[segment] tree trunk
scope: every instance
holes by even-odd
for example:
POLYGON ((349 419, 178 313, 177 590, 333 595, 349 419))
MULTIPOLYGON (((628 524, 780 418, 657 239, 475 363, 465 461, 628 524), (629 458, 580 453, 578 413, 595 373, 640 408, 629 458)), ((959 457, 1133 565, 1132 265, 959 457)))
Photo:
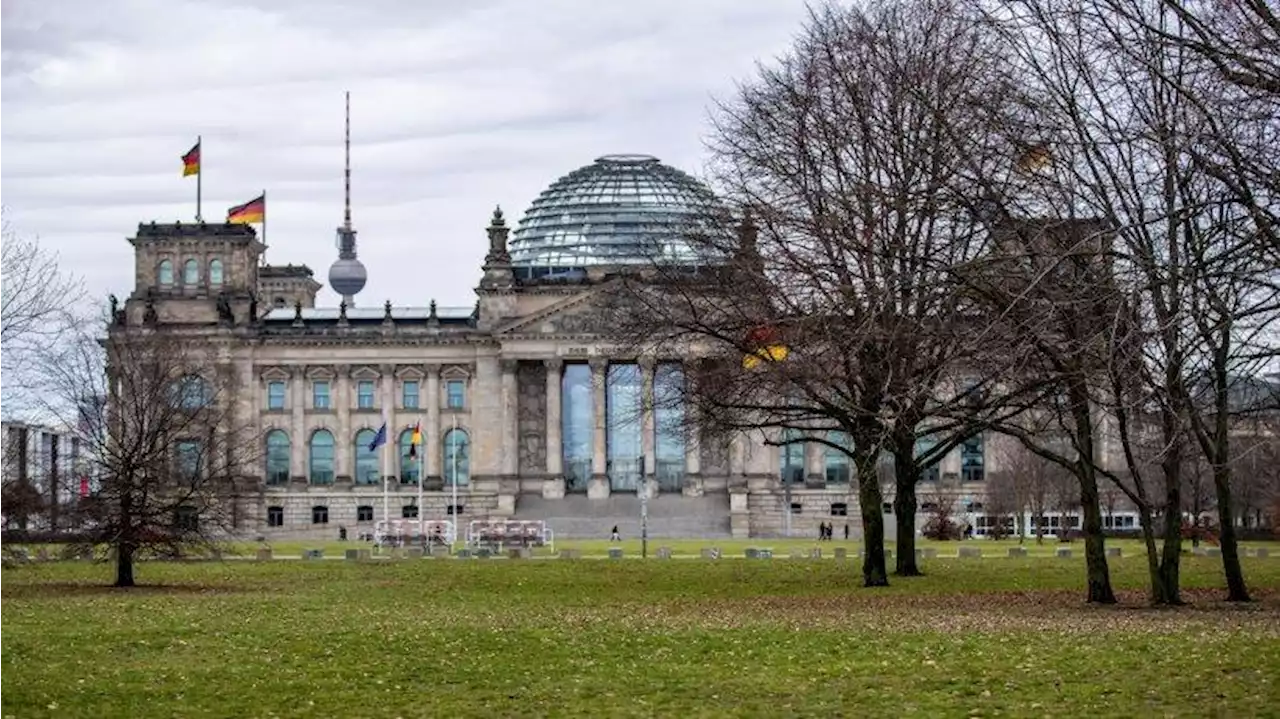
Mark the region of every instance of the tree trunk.
POLYGON ((1163 533, 1163 545, 1158 577, 1160 594, 1159 602, 1168 605, 1181 605, 1180 590, 1180 569, 1182 506, 1182 469, 1183 453, 1174 415, 1166 410, 1165 415, 1165 435, 1169 448, 1162 463, 1165 486, 1165 507, 1163 533))
POLYGON ((119 587, 135 587, 134 570, 134 550, 131 544, 125 543, 116 544, 116 578, 114 586, 119 587))
POLYGON ((1215 462, 1213 476, 1215 488, 1220 529, 1219 538, 1223 567, 1228 589, 1228 601, 1239 602, 1251 602, 1240 563, 1238 542, 1235 533, 1230 486, 1230 469, 1225 463, 1215 462))
POLYGON ((1088 389, 1082 381, 1076 379, 1067 387, 1077 439, 1077 449, 1080 455, 1076 463, 1076 473, 1079 481, 1087 573, 1087 599, 1088 603, 1115 604, 1116 600, 1109 578, 1109 570, 1105 552, 1105 538, 1103 532, 1101 508, 1096 469, 1094 465, 1093 424, 1088 389))
POLYGON ((864 538, 864 556, 862 568, 865 587, 889 586, 884 551, 884 525, 882 505, 883 499, 873 456, 869 461, 865 460, 857 464, 859 489, 860 507, 864 538))
POLYGON ((923 574, 917 565, 915 547, 915 522, 917 507, 916 488, 920 473, 915 456, 915 435, 913 430, 909 435, 905 434, 894 438, 895 493, 894 508, 896 523, 896 574, 900 576, 919 576, 923 574))

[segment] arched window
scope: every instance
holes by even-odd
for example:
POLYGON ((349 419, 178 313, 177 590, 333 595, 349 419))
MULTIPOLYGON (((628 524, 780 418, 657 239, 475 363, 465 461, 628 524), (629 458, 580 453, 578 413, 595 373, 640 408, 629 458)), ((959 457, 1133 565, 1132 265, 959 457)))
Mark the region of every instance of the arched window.
POLYGON ((467 433, 461 429, 452 429, 444 436, 443 472, 446 484, 464 486, 468 484, 469 478, 469 439, 467 433))
POLYGON ((178 408, 191 410, 199 409, 210 404, 212 400, 212 394, 205 379, 195 375, 189 375, 179 379, 173 388, 174 403, 178 408))
POLYGON ((789 429, 784 432, 781 440, 786 443, 779 446, 780 462, 780 479, 785 484, 802 484, 804 480, 804 469, 805 443, 797 441, 801 437, 797 431, 789 429))
POLYGON ((334 438, 331 432, 322 429, 317 431, 310 437, 309 450, 309 476, 311 484, 332 484, 334 480, 335 448, 334 438))
POLYGON ((420 471, 421 465, 425 460, 423 453, 424 447, 420 444, 415 448, 412 443, 413 435, 413 428, 403 430, 399 437, 400 461, 399 475, 401 484, 417 484, 420 478, 420 471))
POLYGON ((213 259, 209 265, 209 283, 213 286, 220 286, 223 282, 223 262, 219 259, 213 259))
MULTIPOLYGON (((851 461, 849 455, 845 452, 827 445, 824 449, 825 476, 827 484, 849 484, 851 476, 851 461)), ((852 449, 852 444, 848 435, 843 432, 833 431, 828 433, 826 439, 830 442, 846 449, 852 449)))
POLYGON ((158 273, 158 283, 163 286, 171 286, 174 281, 174 275, 173 264, 171 260, 166 259, 159 262, 158 273))
POLYGON ((268 432, 266 438, 266 481, 268 485, 282 485, 288 483, 290 470, 290 441, 288 436, 284 431, 278 429, 268 432))
POLYGON ((380 480, 378 462, 378 455, 377 450, 370 451, 369 447, 376 436, 376 432, 371 429, 362 429, 355 434, 355 454, 356 460, 354 484, 367 485, 377 484, 380 480))
POLYGON ((185 285, 194 285, 198 283, 199 279, 199 271, 198 262, 194 259, 189 259, 185 261, 183 268, 183 281, 185 285))

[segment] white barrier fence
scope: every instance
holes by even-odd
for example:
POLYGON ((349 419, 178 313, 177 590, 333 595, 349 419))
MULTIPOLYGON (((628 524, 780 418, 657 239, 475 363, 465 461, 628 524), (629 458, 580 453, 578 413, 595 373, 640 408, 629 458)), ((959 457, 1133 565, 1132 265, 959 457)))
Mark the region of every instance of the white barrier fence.
POLYGON ((554 533, 543 520, 475 520, 468 525, 466 541, 468 546, 475 547, 485 545, 495 546, 499 548, 516 546, 521 547, 550 547, 554 552, 554 533))
POLYGON ((379 546, 442 545, 451 546, 457 539, 455 523, 451 520, 399 519, 378 521, 375 525, 374 536, 374 543, 379 546))

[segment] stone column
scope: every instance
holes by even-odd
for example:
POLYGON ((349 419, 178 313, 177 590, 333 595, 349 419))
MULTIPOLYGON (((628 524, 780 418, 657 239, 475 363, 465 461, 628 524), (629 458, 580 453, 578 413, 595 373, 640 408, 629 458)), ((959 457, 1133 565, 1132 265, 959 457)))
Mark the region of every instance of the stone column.
POLYGON ((335 434, 335 483, 339 482, 338 477, 346 477, 346 482, 351 483, 354 477, 353 436, 350 418, 352 401, 351 390, 350 365, 341 365, 336 368, 335 384, 331 402, 336 411, 337 418, 335 434))
POLYGON ((563 361, 558 358, 545 361, 546 369, 546 425, 545 429, 546 445, 546 470, 551 479, 560 478, 563 472, 562 423, 562 383, 563 361))
POLYGON ((304 482, 308 481, 307 452, 310 436, 305 418, 306 398, 308 383, 304 366, 290 367, 289 400, 291 414, 290 441, 291 456, 290 467, 291 480, 297 479, 304 482))
POLYGON ((429 478, 442 478, 442 461, 443 447, 440 429, 440 376, 441 366, 437 364, 429 364, 425 366, 427 376, 425 397, 419 401, 424 402, 427 410, 426 426, 423 433, 423 449, 426 453, 426 473, 429 478))
POLYGON ((656 473, 656 448, 654 402, 654 388, 655 360, 651 357, 643 357, 638 360, 642 375, 641 406, 642 410, 641 425, 641 446, 644 459, 644 475, 651 477, 656 473))
POLYGON ((518 386, 517 377, 518 361, 513 359, 501 360, 501 397, 502 419, 500 474, 505 478, 514 478, 518 472, 518 386))
POLYGON ((700 454, 701 450, 698 431, 695 429, 687 432, 685 440, 685 474, 682 493, 686 496, 703 496, 705 489, 700 472, 700 454))
POLYGON ((600 357, 594 357, 589 360, 592 375, 594 431, 593 437, 592 476, 588 484, 588 498, 608 498, 610 489, 607 474, 607 455, 606 451, 607 441, 607 404, 606 400, 608 359, 600 357))
POLYGON ((806 485, 815 486, 825 486, 825 454, 826 446, 816 442, 807 442, 804 446, 806 485))

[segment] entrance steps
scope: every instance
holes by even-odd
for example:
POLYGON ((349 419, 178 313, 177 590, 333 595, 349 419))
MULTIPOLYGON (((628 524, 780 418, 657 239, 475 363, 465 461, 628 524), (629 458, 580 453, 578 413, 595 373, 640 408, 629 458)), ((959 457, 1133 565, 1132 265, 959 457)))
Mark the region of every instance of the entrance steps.
MULTIPOLYGON (((589 499, 584 495, 570 494, 560 499, 546 499, 538 495, 528 494, 517 497, 514 520, 544 520, 553 530, 557 539, 608 539, 612 528, 616 525, 623 539, 637 539, 641 532, 641 501, 635 494, 615 494, 606 499, 589 499)), ((650 499, 648 505, 649 538, 690 539, 718 539, 731 537, 728 494, 712 494, 696 497, 668 494, 650 499)))

